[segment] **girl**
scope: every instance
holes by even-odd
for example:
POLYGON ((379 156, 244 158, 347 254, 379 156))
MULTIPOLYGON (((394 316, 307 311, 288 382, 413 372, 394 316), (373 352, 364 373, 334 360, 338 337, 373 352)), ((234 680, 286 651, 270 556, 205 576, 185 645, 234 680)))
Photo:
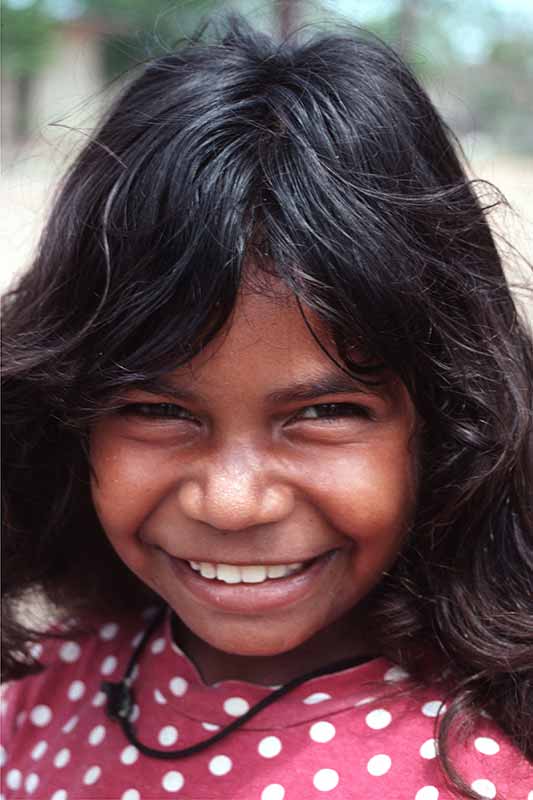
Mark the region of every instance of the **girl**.
POLYGON ((533 639, 530 436, 533 363, 530 341, 516 313, 484 212, 453 148, 451 137, 422 89, 396 54, 370 36, 332 35, 278 45, 235 20, 209 42, 199 40, 147 64, 114 105, 67 175, 31 269, 7 299, 5 317, 6 513, 4 603, 5 718, 5 798, 144 800, 179 798, 429 800, 461 797, 524 800, 533 798, 533 639), (45 632, 20 614, 20 602, 37 591, 62 614, 45 632))

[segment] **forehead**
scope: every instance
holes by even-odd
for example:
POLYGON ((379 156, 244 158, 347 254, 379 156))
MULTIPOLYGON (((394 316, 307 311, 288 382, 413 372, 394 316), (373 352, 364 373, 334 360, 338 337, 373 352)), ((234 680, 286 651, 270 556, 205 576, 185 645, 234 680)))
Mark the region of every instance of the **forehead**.
POLYGON ((299 402, 311 402, 321 396, 354 393, 381 395, 400 400, 404 392, 397 377, 385 369, 376 384, 363 383, 345 369, 327 326, 311 310, 300 304, 292 292, 280 282, 260 292, 256 288, 241 291, 232 316, 225 329, 189 362, 167 375, 163 382, 145 386, 171 394, 177 402, 219 404, 233 410, 238 406, 243 409, 251 403, 270 406, 299 402))
POLYGON ((267 377, 273 381, 277 375, 281 378, 300 377, 302 373, 309 373, 310 377, 336 369, 331 359, 322 351, 324 347, 334 358, 338 358, 332 336, 322 321, 309 309, 300 306, 295 296, 283 282, 272 279, 267 286, 255 287, 245 286, 240 292, 230 321, 215 339, 189 363, 176 371, 175 377, 194 382, 234 378, 237 373, 243 382, 252 377, 257 381, 267 377))

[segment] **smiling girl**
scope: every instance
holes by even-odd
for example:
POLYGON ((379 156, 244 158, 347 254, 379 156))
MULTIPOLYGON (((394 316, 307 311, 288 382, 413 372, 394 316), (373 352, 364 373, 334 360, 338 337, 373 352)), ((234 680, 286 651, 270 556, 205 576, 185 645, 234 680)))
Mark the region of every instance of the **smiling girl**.
POLYGON ((5 312, 6 524, 4 564, 5 768, 5 798, 158 800, 163 797, 298 800, 323 797, 401 800, 441 800, 452 797, 532 799, 533 615, 531 477, 533 366, 530 341, 518 317, 482 207, 427 96, 397 55, 370 36, 332 35, 278 45, 234 20, 212 42, 197 41, 147 64, 118 99, 64 181, 31 269, 7 298, 5 312), (20 602, 37 589, 60 617, 43 631, 20 616, 20 602))

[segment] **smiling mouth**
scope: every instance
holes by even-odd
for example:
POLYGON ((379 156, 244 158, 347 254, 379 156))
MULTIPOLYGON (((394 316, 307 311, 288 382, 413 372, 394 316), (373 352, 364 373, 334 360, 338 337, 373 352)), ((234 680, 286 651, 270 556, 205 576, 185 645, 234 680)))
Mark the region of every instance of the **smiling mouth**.
POLYGON ((230 584, 238 584, 242 583, 257 584, 272 580, 278 580, 302 572, 317 560, 315 558, 307 561, 279 564, 238 565, 214 562, 208 562, 186 561, 189 567, 204 578, 230 584))
POLYGON ((169 556, 169 565, 179 580, 179 584, 202 605, 220 612, 235 613, 254 616, 260 613, 274 612, 302 601, 320 586, 324 572, 339 553, 340 548, 335 548, 304 561, 281 564, 230 564, 218 562, 204 562, 169 556), (269 577, 268 571, 278 577, 269 577))

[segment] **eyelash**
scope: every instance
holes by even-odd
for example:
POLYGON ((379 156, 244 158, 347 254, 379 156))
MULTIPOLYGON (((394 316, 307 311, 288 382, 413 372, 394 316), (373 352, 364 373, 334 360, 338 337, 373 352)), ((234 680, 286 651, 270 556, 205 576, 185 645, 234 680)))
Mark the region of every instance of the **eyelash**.
MULTIPOLYGON (((342 417, 357 417, 369 420, 373 419, 372 411, 367 407, 352 403, 323 403, 307 406, 301 409, 292 419, 297 421, 299 419, 321 421, 331 423, 342 417), (306 417, 302 414, 312 409, 326 411, 326 416, 319 415, 312 417, 306 417)), ((119 410, 121 414, 157 419, 175 419, 191 421, 195 419, 186 409, 178 405, 170 403, 131 403, 119 410)))
POLYGON ((178 405, 170 403, 130 403, 119 410, 121 414, 159 419, 164 418, 175 419, 194 420, 194 417, 182 407, 178 405))
POLYGON ((370 408, 354 403, 323 403, 306 407, 300 411, 296 418, 311 419, 317 419, 322 421, 331 422, 342 417, 357 417, 369 420, 373 418, 372 412, 370 408), (302 417, 302 413, 311 409, 320 409, 324 411, 332 411, 334 412, 325 416, 309 417, 302 417))

